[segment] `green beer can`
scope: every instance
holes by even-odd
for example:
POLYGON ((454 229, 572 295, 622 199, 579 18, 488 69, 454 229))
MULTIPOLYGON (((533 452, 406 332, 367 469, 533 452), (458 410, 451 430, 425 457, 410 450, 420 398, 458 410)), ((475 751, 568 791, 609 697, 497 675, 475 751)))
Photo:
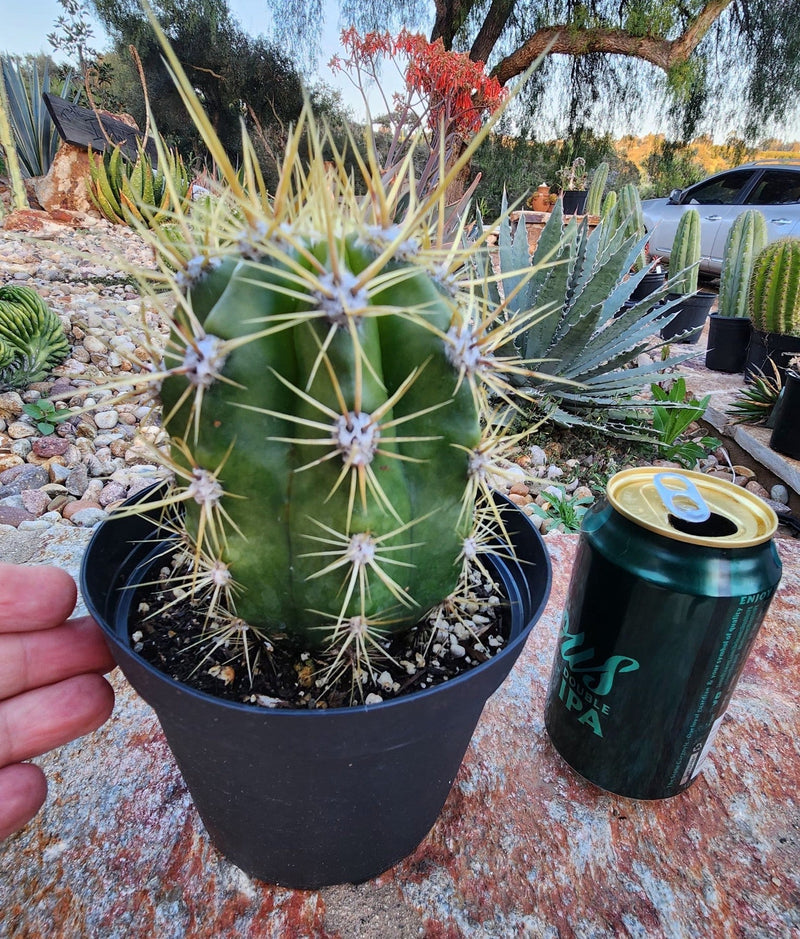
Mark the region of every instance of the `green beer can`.
POLYGON ((604 789, 632 799, 660 799, 684 791, 698 776, 780 579, 781 563, 772 539, 778 523, 774 511, 757 496, 727 481, 697 473, 646 467, 622 471, 609 480, 606 500, 586 513, 557 645, 545 711, 545 726, 556 749, 579 774, 604 789))

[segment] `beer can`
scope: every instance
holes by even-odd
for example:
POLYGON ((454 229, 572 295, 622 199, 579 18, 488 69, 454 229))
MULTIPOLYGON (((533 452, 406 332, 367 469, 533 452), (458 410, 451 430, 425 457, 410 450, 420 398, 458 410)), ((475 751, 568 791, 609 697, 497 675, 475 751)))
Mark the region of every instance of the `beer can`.
POLYGON ((772 539, 778 523, 774 511, 757 496, 725 480, 698 473, 643 467, 618 472, 607 484, 607 498, 585 515, 555 655, 545 712, 545 726, 556 749, 578 773, 605 790, 638 800, 670 797, 687 788, 699 774, 781 576, 781 563, 772 539))

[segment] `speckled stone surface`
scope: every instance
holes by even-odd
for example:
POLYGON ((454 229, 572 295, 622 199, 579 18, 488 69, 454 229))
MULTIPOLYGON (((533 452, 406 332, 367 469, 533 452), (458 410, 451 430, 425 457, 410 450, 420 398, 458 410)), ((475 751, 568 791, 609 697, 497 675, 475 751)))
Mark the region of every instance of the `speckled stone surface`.
POLYGON ((800 763, 797 677, 800 672, 800 542, 779 542, 786 573, 703 772, 689 791, 659 803, 634 802, 602 793, 569 770, 548 742, 541 716, 554 645, 577 538, 553 533, 547 540, 555 568, 551 603, 508 682, 489 703, 440 820, 414 855, 375 881, 314 892, 291 891, 254 882, 220 857, 207 839, 151 711, 119 680, 116 714, 105 728, 39 761, 52 780, 48 807, 24 831, 0 846, 0 937, 182 938, 187 937, 338 937, 455 939, 459 937, 747 937, 800 937, 800 763))

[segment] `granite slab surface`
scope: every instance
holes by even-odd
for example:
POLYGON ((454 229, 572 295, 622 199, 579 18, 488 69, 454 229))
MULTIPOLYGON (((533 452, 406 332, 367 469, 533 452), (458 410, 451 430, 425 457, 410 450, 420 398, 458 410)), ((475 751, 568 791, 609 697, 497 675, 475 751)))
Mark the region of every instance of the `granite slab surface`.
POLYGON ((222 858, 209 842, 153 714, 116 675, 117 705, 112 720, 97 732, 39 760, 52 782, 47 806, 26 829, 0 846, 0 936, 12 939, 51 937, 106 939, 213 937, 296 939, 511 937, 593 937, 791 939, 800 935, 800 716, 797 687, 800 670, 800 541, 780 541, 785 576, 743 674, 706 767, 691 788, 673 799, 640 803, 604 793, 571 772, 549 743, 543 724, 543 704, 558 627, 577 541, 576 536, 553 534, 546 539, 555 566, 551 602, 508 681, 489 702, 439 822, 413 855, 374 881, 316 891, 293 891, 254 881, 222 858))

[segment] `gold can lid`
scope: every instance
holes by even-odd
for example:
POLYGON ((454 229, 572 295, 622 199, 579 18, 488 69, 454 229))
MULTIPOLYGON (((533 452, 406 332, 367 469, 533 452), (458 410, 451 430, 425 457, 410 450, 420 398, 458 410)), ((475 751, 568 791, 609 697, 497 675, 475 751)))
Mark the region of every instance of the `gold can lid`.
POLYGON ((773 509, 753 493, 728 481, 697 472, 657 467, 641 467, 621 471, 611 477, 607 485, 608 500, 614 509, 637 525, 671 539, 700 546, 726 548, 743 548, 758 545, 770 539, 777 529, 778 519, 773 509))

